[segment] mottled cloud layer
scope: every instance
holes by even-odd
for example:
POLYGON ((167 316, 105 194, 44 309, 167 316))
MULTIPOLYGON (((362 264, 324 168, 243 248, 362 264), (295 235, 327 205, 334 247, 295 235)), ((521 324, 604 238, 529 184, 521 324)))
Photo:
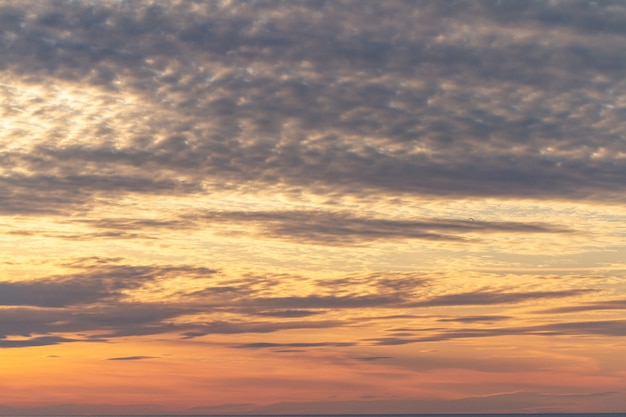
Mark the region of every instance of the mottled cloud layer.
POLYGON ((624 133, 623 33, 618 29, 626 20, 621 4, 527 2, 522 5, 484 1, 449 5, 435 3, 303 2, 287 7, 275 2, 195 3, 177 2, 75 3, 61 11, 57 3, 3 2, 2 78, 3 118, 12 121, 3 132, 4 212, 55 211, 57 204, 86 204, 95 193, 190 193, 230 186, 249 192, 268 185, 312 192, 419 194, 442 196, 622 200, 626 152, 624 133), (38 139, 30 142, 21 138, 37 132, 38 139), (40 198, 39 205, 31 201, 33 192, 40 198), (20 147, 5 146, 18 140, 20 147))

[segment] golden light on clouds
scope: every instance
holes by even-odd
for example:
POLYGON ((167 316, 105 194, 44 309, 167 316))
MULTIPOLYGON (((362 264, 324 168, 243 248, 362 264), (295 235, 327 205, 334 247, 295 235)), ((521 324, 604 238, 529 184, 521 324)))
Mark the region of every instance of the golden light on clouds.
POLYGON ((444 2, 305 2, 0 1, 0 415, 147 414, 288 414, 622 412, 626 407, 626 324, 625 97, 626 7, 614 2, 468 2, 451 6, 444 2))

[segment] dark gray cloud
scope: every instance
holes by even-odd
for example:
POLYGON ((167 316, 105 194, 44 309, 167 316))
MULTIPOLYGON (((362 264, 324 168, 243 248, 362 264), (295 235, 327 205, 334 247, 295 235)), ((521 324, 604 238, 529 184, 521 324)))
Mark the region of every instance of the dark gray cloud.
POLYGON ((0 282, 0 305, 11 306, 62 307, 80 304, 87 305, 102 301, 111 301, 122 297, 122 291, 140 288, 145 283, 156 279, 178 274, 189 276, 210 276, 217 271, 206 268, 184 267, 164 267, 113 265, 85 267, 81 273, 25 281, 0 282))
POLYGON ((41 335, 52 334, 70 334, 79 340, 105 341, 109 338, 124 336, 156 334, 180 332, 193 328, 193 325, 185 326, 176 326, 171 324, 171 320, 182 315, 198 313, 197 307, 142 303, 127 303, 111 302, 106 305, 86 305, 62 308, 9 307, 0 310, 0 335, 24 337, 35 340, 41 335), (98 333, 87 337, 83 332, 98 333))
MULTIPOLYGON (((270 333, 294 329, 328 329, 363 325, 381 317, 367 315, 340 320, 324 316, 338 310, 358 311, 384 309, 415 309, 420 308, 477 305, 508 305, 536 300, 578 296, 592 290, 526 291, 484 289, 478 291, 429 297, 422 294, 431 280, 422 274, 404 273, 380 273, 357 275, 311 282, 313 293, 306 295, 268 295, 282 280, 295 278, 279 274, 229 278, 212 268, 160 265, 133 266, 124 264, 122 258, 79 258, 65 264, 66 268, 75 269, 76 273, 33 280, 1 282, 0 333, 3 347, 20 347, 63 343, 77 340, 103 342, 121 337, 161 334, 177 334, 186 339, 217 334, 270 333), (179 290, 175 298, 156 302, 137 301, 132 298, 133 291, 141 291, 147 285, 156 285, 163 280, 182 278, 193 281, 205 289, 185 292, 179 290), (227 313, 231 319, 214 318, 227 313), (251 316, 261 318, 257 320, 245 319, 251 316)), ((453 317, 419 316, 426 319, 438 319, 438 323, 490 323, 506 320, 506 316, 486 316, 453 317)), ((483 337, 492 335, 481 329, 449 334, 440 326, 430 329, 432 340, 465 337, 483 337)), ((394 334, 398 343, 412 342, 412 329, 394 334)), ((622 335, 608 322, 602 328, 617 335, 622 335)), ((555 334, 566 329, 544 327, 541 331, 555 334)), ((385 319, 414 319, 414 315, 395 315, 385 319)), ((381 344, 397 343, 387 338, 381 344)), ((574 327, 571 332, 584 330, 574 327)), ((281 346, 292 349, 298 346, 281 346)))
POLYGON ((0 282, 0 305, 16 306, 61 307, 78 304, 91 304, 98 301, 121 296, 120 290, 140 287, 144 281, 153 279, 150 268, 122 267, 116 266, 107 269, 75 276, 52 277, 33 281, 5 282, 0 282))
MULTIPOLYGON (((62 9, 55 3, 10 2, 3 4, 2 72, 34 85, 39 80, 97 88, 118 98, 127 93, 141 96, 146 111, 135 107, 126 127, 94 121, 89 128, 99 140, 65 145, 48 137, 26 151, 3 149, 0 154, 5 170, 1 180, 7 213, 52 212, 85 206, 97 193, 194 193, 207 188, 233 187, 250 192, 269 184, 295 192, 367 194, 425 194, 443 196, 620 200, 624 194, 624 107, 619 99, 626 87, 621 77, 626 66, 622 27, 626 20, 625 7, 618 3, 561 3, 529 2, 524 5, 486 1, 450 6, 437 2, 357 3, 346 1, 329 3, 232 2, 228 7, 213 3, 148 4, 136 2, 114 4, 78 2, 62 9), (130 138, 121 144, 108 139, 121 134, 130 138), (19 166, 29 174, 10 172, 19 166)), ((6 113, 26 109, 17 102, 6 108, 6 113)), ((63 119, 63 110, 49 117, 63 119)))
MULTIPOLYGON (((133 218, 77 219, 76 224, 87 226, 97 231, 91 233, 50 235, 55 237, 69 239, 113 238, 123 239, 151 238, 153 233, 162 230, 179 230, 230 225, 246 225, 251 227, 237 233, 250 234, 260 237, 295 241, 302 243, 337 246, 366 244, 381 241, 408 240, 420 240, 460 242, 476 241, 476 238, 468 238, 462 235, 473 233, 532 233, 573 234, 578 233, 574 229, 545 223, 533 223, 486 221, 476 221, 472 219, 421 219, 401 220, 382 217, 370 217, 358 216, 351 212, 317 211, 290 210, 292 211, 230 211, 196 212, 165 220, 133 218)), ((223 233, 235 233, 231 231, 223 233)))
POLYGON ((177 303, 159 303, 131 302, 128 298, 128 293, 140 289, 147 284, 170 278, 183 277, 190 280, 211 278, 218 272, 210 268, 178 266, 133 266, 120 263, 120 259, 84 258, 67 263, 66 266, 78 272, 31 280, 0 282, 0 336, 26 336, 29 340, 5 340, 6 345, 26 346, 37 343, 54 344, 73 340, 39 335, 60 334, 78 334, 82 332, 99 332, 98 336, 77 336, 78 340, 104 340, 109 337, 180 332, 192 329, 193 325, 175 327, 170 320, 185 314, 194 314, 205 310, 206 306, 177 303))
POLYGON ((300 242, 333 245, 355 244, 381 240, 414 239, 441 241, 460 241, 467 240, 461 234, 474 232, 487 233, 493 232, 524 233, 570 233, 574 230, 547 224, 530 224, 511 222, 478 222, 465 219, 461 220, 437 219, 399 220, 384 218, 371 218, 356 216, 352 213, 313 211, 297 211, 275 212, 231 212, 209 213, 201 217, 210 221, 229 222, 240 224, 247 223, 254 225, 261 236, 294 240, 300 242))
POLYGON ((3 204, 0 208, 0 213, 8 215, 15 214, 67 214, 68 210, 79 212, 83 212, 87 209, 92 198, 100 192, 114 192, 125 193, 129 192, 153 194, 169 194, 175 191, 191 187, 197 191, 199 187, 167 179, 149 178, 131 178, 120 175, 86 174, 67 175, 63 177, 43 174, 26 176, 13 174, 13 175, 0 178, 0 191, 2 196, 3 204))
MULTIPOLYGON (((339 320, 327 315, 338 310, 359 311, 385 309, 403 310, 436 307, 509 305, 539 300, 581 296, 595 290, 589 289, 568 289, 553 291, 527 291, 486 288, 470 292, 448 294, 434 297, 425 295, 432 279, 423 274, 409 273, 373 273, 310 281, 311 293, 303 295, 280 295, 280 291, 271 294, 284 280, 305 279, 281 274, 269 274, 236 278, 226 276, 214 269, 194 266, 146 265, 133 266, 125 264, 123 259, 92 257, 65 262, 65 266, 75 273, 31 280, 0 283, 0 332, 5 347, 63 343, 76 340, 106 341, 121 337, 161 334, 177 334, 186 339, 218 334, 271 333, 294 329, 325 329, 358 326, 381 319, 432 319, 439 323, 428 330, 429 336, 417 339, 412 337, 416 330, 395 328, 393 336, 379 340, 379 344, 398 344, 429 340, 445 340, 453 338, 483 337, 501 334, 567 334, 594 330, 576 326, 546 327, 522 330, 514 328, 453 330, 451 334, 441 323, 490 324, 507 321, 505 315, 459 316, 434 316, 394 315, 390 316, 364 315, 339 320), (153 302, 139 301, 132 298, 133 292, 169 279, 184 279, 203 289, 187 291, 178 290, 175 297, 153 302), (230 319, 216 318, 224 314, 229 315, 230 319), (259 320, 248 320, 252 316, 259 320)), ((623 335, 614 322, 597 322, 596 331, 604 334, 623 335)))
POLYGON ((8 340, 4 338, 0 338, 0 348, 19 348, 39 346, 43 346, 56 345, 62 343, 74 342, 78 340, 64 337, 56 336, 40 336, 36 337, 31 337, 27 339, 8 340))
MULTIPOLYGON (((553 299, 578 296, 596 291, 591 289, 581 289, 554 291, 516 291, 512 289, 508 291, 500 290, 485 289, 471 292, 445 295, 433 297, 424 297, 417 292, 396 290, 370 295, 349 294, 343 295, 318 295, 314 294, 303 296, 273 297, 266 297, 256 294, 248 294, 245 298, 238 300, 234 299, 228 302, 230 306, 240 306, 244 309, 271 309, 275 310, 286 309, 290 311, 302 309, 306 309, 308 315, 310 311, 321 310, 375 308, 408 309, 434 307, 510 305, 543 299, 553 299)), ((445 318, 441 321, 449 321, 472 322, 505 320, 506 316, 482 316, 478 317, 445 318)), ((289 314, 280 313, 284 318, 289 314)))
POLYGON ((21 347, 47 345, 78 341, 107 342, 122 337, 165 334, 179 334, 184 340, 214 334, 270 333, 293 329, 313 329, 336 328, 350 324, 344 321, 334 320, 309 320, 305 321, 293 320, 277 322, 268 320, 258 321, 215 321, 207 322, 205 318, 189 319, 199 314, 208 314, 221 311, 204 305, 167 304, 131 303, 111 303, 105 306, 92 305, 62 309, 47 309, 22 307, 6 308, 0 310, 0 347, 21 347), (74 334, 71 338, 67 337, 53 336, 47 334, 74 334), (186 323, 182 324, 175 323, 179 317, 186 317, 186 323), (17 339, 10 338, 18 335, 17 339), (88 336, 82 332, 89 332, 88 336))

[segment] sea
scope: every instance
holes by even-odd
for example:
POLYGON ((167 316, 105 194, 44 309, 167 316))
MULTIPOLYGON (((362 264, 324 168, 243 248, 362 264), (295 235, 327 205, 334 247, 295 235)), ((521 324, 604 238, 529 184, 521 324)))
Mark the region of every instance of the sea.
MULTIPOLYGON (((255 415, 233 414, 188 415, 172 414, 146 415, 85 415, 65 414, 45 417, 626 417, 626 412, 622 413, 538 413, 494 414, 477 414, 473 413, 461 414, 273 414, 255 415)), ((1 416, 4 417, 42 417, 44 416, 32 416, 17 415, 13 416, 1 416)))

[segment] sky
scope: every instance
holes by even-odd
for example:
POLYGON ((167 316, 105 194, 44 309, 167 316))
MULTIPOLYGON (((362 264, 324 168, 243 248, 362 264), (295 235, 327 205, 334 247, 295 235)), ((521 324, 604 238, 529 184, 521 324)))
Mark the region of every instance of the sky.
POLYGON ((0 0, 0 415, 149 414, 446 413, 625 412, 626 405, 626 2, 605 0, 443 1, 288 1, 0 0))

